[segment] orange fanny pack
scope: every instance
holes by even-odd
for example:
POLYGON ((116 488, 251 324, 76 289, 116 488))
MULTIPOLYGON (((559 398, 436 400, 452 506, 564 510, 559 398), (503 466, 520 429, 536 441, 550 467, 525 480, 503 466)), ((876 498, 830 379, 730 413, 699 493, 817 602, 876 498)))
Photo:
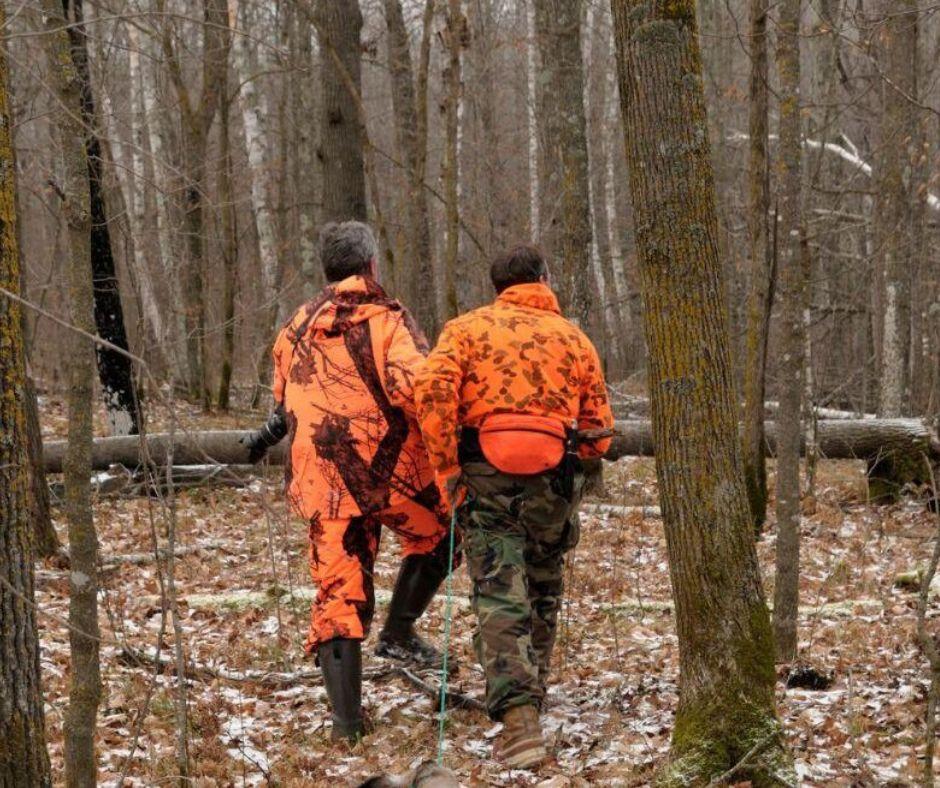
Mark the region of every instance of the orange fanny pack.
POLYGON ((567 434, 565 426, 556 419, 525 414, 506 413, 489 415, 478 431, 480 448, 485 459, 499 471, 513 475, 535 475, 549 471, 559 466, 564 458, 566 448, 567 434))

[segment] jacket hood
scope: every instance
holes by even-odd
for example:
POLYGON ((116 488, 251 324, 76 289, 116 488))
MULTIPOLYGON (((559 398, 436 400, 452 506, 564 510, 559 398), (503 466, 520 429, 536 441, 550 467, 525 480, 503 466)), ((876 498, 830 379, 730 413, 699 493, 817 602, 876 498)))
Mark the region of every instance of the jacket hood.
POLYGON ((512 285, 497 296, 496 304, 509 304, 517 306, 527 307, 560 314, 560 307, 557 298, 549 286, 541 282, 512 285))
POLYGON ((297 332, 305 334, 309 331, 316 331, 331 334, 341 334, 351 326, 367 321, 384 312, 401 309, 401 305, 397 300, 390 298, 381 286, 372 278, 359 275, 355 275, 329 286, 323 290, 319 296, 305 306, 303 322, 306 330, 297 332))

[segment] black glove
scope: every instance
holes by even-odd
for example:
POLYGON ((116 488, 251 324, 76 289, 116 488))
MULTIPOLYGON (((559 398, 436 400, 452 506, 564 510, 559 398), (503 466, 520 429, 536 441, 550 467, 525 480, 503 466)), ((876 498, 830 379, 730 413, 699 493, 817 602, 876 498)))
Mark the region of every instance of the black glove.
POLYGON ((260 430, 249 432, 238 441, 248 449, 248 462, 254 464, 261 460, 265 455, 269 447, 278 443, 288 432, 287 418, 283 405, 278 405, 265 424, 260 430))

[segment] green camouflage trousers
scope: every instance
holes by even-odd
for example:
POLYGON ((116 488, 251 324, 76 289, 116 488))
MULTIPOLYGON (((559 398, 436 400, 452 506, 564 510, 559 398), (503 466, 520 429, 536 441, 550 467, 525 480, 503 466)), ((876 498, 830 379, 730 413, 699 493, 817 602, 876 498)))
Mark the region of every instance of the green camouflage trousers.
POLYGON ((467 499, 458 511, 458 521, 463 533, 466 562, 473 585, 471 605, 478 619, 473 645, 486 677, 486 707, 491 718, 498 721, 510 707, 531 704, 540 707, 543 702, 563 590, 564 553, 576 546, 580 533, 577 511, 583 478, 576 478, 574 503, 568 501, 563 495, 559 481, 552 473, 535 476, 512 476, 503 474, 484 461, 464 464, 461 482, 467 489, 467 499))

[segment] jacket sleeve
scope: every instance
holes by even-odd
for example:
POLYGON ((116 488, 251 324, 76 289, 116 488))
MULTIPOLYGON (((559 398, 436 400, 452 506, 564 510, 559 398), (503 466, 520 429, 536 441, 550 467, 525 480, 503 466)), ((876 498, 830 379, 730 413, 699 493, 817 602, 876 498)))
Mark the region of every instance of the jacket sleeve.
POLYGON ((458 454, 458 412, 466 362, 465 346, 458 328, 452 323, 445 326, 437 343, 415 380, 415 398, 418 418, 431 464, 441 478, 446 479, 459 471, 458 454))
POLYGON ((404 312, 392 313, 385 350, 384 377, 383 383, 387 395, 392 404, 403 409, 410 418, 416 418, 415 397, 415 377, 425 363, 426 347, 424 338, 415 326, 409 315, 404 312))
MULTIPOLYGON (((582 357, 582 375, 578 424, 579 430, 612 429, 614 422, 608 392, 600 359, 592 343, 585 336, 582 357)), ((582 442, 579 452, 582 458, 594 458, 603 456, 611 445, 611 437, 582 442)))
POLYGON ((276 406, 283 406, 285 390, 289 369, 292 347, 288 335, 288 328, 284 327, 278 335, 275 341, 272 352, 273 362, 272 391, 276 406))

